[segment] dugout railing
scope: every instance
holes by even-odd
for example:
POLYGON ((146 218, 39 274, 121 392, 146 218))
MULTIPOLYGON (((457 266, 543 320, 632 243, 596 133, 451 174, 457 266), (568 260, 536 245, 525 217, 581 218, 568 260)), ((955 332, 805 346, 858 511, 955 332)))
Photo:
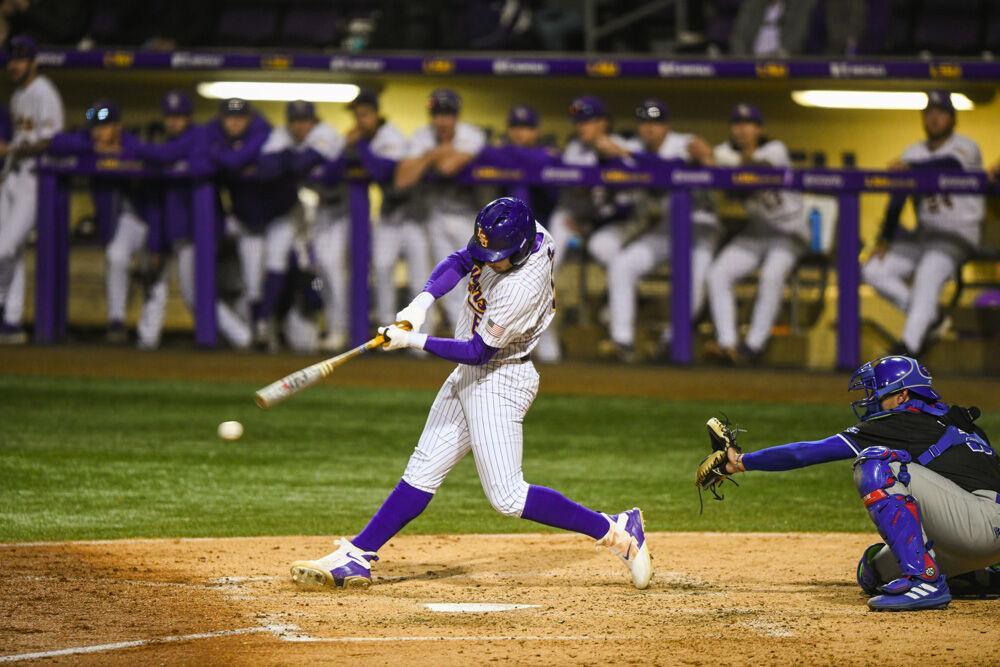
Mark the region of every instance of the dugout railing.
MULTIPOLYGON (((692 190, 707 189, 719 190, 792 189, 835 197, 839 205, 834 255, 838 289, 836 327, 836 366, 854 369, 860 361, 860 195, 875 192, 990 194, 994 190, 984 173, 844 170, 824 169, 714 168, 680 167, 667 163, 639 170, 624 163, 613 166, 583 167, 561 165, 513 167, 474 162, 461 177, 468 183, 511 187, 511 191, 525 197, 527 186, 641 188, 663 189, 670 192, 671 284, 669 309, 673 332, 671 359, 675 364, 690 364, 694 357, 691 296, 692 190)), ((191 181, 196 271, 195 340, 199 346, 213 347, 218 339, 214 306, 216 298, 217 198, 213 180, 174 170, 152 170, 137 162, 113 159, 43 158, 39 172, 34 341, 41 343, 56 343, 66 335, 69 286, 69 193, 72 176, 110 178, 185 179, 191 181)), ((349 178, 351 285, 351 339, 356 345, 370 337, 370 282, 371 232, 369 181, 363 173, 352 172, 349 178)))

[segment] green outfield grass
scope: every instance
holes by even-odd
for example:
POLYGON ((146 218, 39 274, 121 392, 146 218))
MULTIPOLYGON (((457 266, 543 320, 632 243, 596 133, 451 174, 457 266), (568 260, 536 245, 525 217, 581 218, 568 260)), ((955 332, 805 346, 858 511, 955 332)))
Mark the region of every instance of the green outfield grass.
MULTIPOLYGON (((434 396, 433 392, 322 387, 308 392, 266 413, 252 403, 253 386, 238 384, 0 377, 0 541, 158 536, 223 536, 299 534, 354 534, 399 478, 434 396), (242 420, 247 432, 239 443, 225 443, 214 435, 217 423, 230 419, 242 420)), ((553 486, 578 501, 609 512, 639 504, 645 511, 649 530, 743 530, 747 531, 870 530, 870 525, 852 487, 849 462, 840 462, 789 473, 752 473, 741 477, 741 488, 729 487, 725 503, 706 500, 705 515, 699 516, 692 471, 707 449, 703 421, 721 409, 751 430, 743 437, 748 448, 826 435, 851 424, 847 405, 805 407, 758 403, 739 404, 548 396, 537 399, 526 421, 525 473, 529 482, 553 486)), ((407 528, 417 533, 508 532, 540 530, 538 525, 494 514, 480 489, 470 457, 451 474, 426 513, 407 528)), ((990 414, 982 419, 987 430, 1000 431, 1000 418, 990 414)))

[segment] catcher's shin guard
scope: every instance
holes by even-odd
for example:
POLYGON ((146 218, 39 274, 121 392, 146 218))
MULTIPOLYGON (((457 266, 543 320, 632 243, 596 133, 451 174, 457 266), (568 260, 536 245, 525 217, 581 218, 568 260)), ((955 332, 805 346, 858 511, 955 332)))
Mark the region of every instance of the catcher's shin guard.
POLYGON ((923 531, 918 504, 912 496, 897 492, 906 489, 911 479, 906 466, 912 460, 907 452, 883 447, 869 447, 862 451, 855 462, 855 482, 870 516, 898 563, 903 576, 883 586, 882 590, 888 593, 902 593, 922 581, 935 581, 940 577, 940 572, 931 552, 931 545, 923 531), (898 473, 893 472, 892 463, 899 463, 898 473))

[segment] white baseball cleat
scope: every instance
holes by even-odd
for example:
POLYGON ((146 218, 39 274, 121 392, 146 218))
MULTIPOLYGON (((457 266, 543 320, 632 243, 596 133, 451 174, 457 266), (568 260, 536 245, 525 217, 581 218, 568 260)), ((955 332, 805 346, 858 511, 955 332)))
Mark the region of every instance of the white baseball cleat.
POLYGON ((648 587, 653 574, 650 552, 644 534, 644 522, 642 512, 638 507, 613 515, 605 515, 611 524, 607 535, 596 543, 598 547, 607 547, 629 568, 634 586, 640 590, 648 587))
POLYGON ((313 589, 324 588, 356 588, 367 589, 371 584, 371 561, 379 560, 375 553, 362 551, 345 538, 337 541, 338 546, 337 550, 317 560, 293 562, 291 566, 292 581, 300 587, 313 589))

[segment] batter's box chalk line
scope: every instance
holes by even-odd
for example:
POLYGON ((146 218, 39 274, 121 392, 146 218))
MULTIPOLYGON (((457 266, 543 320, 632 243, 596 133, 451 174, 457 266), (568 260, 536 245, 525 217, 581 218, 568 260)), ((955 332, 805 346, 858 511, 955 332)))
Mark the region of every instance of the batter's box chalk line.
POLYGON ((540 605, 528 604, 494 603, 476 603, 425 603, 423 606, 433 612, 442 613, 479 613, 500 612, 541 607, 540 605))

